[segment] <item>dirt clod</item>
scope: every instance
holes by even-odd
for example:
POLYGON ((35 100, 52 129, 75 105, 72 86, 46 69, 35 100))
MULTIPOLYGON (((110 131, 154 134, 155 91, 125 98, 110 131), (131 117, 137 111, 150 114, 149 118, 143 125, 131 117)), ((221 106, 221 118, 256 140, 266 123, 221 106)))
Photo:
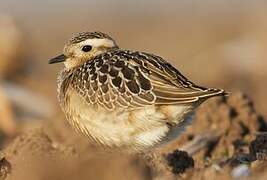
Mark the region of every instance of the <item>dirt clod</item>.
POLYGON ((267 134, 261 134, 257 136, 256 139, 251 142, 250 146, 249 150, 250 148, 250 154, 255 157, 255 158, 259 160, 263 160, 267 158, 267 134))
POLYGON ((189 168, 193 168, 194 166, 194 162, 193 158, 189 156, 187 152, 178 150, 175 150, 174 152, 167 155, 166 158, 169 166, 172 167, 172 172, 175 174, 179 174, 183 173, 189 168))
POLYGON ((4 153, 0 152, 0 180, 4 180, 11 171, 11 165, 6 159, 4 153))

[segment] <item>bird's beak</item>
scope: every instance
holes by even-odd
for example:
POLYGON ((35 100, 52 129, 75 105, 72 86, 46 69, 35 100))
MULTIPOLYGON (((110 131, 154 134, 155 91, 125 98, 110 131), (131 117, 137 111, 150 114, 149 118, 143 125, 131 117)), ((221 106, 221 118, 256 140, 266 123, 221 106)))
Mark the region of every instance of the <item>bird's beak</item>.
POLYGON ((49 64, 51 64, 63 62, 66 60, 66 56, 63 54, 60 55, 49 60, 49 64))

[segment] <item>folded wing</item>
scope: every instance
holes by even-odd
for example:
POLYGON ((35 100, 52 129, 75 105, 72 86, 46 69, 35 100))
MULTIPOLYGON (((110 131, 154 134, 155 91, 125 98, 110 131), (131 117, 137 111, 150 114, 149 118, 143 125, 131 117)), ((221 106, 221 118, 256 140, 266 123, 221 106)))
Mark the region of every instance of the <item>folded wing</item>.
POLYGON ((94 59, 83 65, 79 70, 74 72, 71 85, 88 104, 101 105, 111 110, 117 107, 128 108, 137 108, 149 105, 184 104, 196 102, 201 99, 224 94, 224 91, 219 89, 213 89, 201 87, 196 85, 183 76, 180 72, 167 62, 160 57, 150 54, 138 52, 119 50, 113 52, 109 52, 98 56, 94 59))

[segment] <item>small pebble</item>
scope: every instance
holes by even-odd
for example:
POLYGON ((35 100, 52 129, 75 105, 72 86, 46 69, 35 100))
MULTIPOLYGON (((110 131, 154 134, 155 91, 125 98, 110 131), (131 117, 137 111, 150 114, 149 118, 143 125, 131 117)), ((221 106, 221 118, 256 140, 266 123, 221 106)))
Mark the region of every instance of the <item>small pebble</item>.
POLYGON ((251 173, 251 171, 248 165, 243 164, 241 165, 240 165, 236 167, 232 170, 231 174, 233 178, 238 179, 240 178, 249 176, 251 173))

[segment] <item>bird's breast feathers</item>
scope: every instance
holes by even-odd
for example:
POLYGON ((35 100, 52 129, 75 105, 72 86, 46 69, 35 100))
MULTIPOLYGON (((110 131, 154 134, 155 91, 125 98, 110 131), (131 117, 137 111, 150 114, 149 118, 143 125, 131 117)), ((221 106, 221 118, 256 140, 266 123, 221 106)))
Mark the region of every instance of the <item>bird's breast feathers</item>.
POLYGON ((164 138, 171 128, 169 124, 178 124, 182 120, 184 115, 191 109, 187 106, 176 105, 160 106, 155 106, 153 105, 142 108, 129 110, 120 108, 111 111, 97 105, 88 105, 72 87, 67 90, 68 102, 63 105, 63 109, 67 116, 68 121, 80 132, 87 135, 90 139, 99 144, 108 147, 116 147, 120 148, 122 147, 126 149, 140 151, 159 143, 164 138))

